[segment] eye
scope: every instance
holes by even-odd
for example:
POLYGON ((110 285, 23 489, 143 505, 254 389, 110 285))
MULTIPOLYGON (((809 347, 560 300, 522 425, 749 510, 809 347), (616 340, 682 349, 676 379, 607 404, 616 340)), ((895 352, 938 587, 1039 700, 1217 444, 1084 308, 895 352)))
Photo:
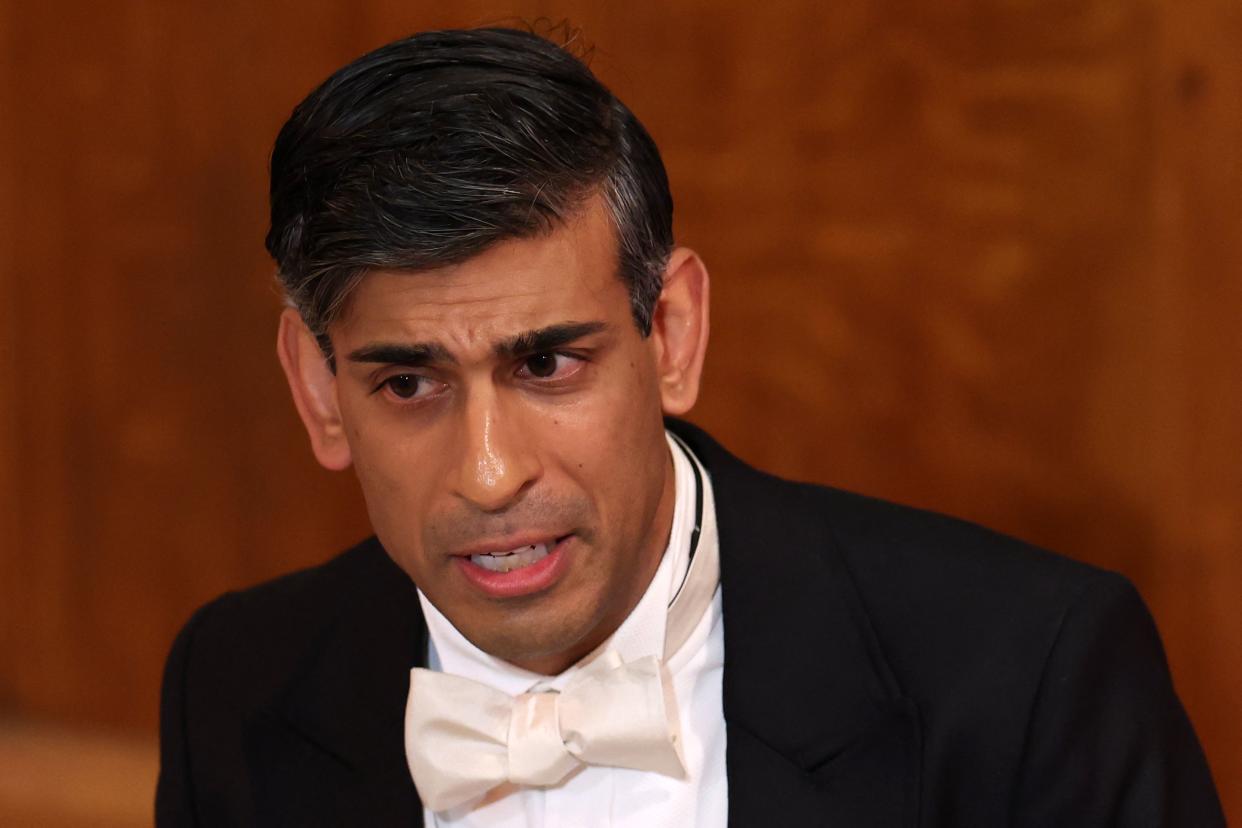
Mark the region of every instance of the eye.
POLYGON ((409 400, 428 396, 434 393, 438 384, 424 377, 413 374, 398 374, 385 379, 380 386, 380 390, 385 388, 394 396, 403 400, 409 400))
POLYGON ((567 354, 552 352, 540 352, 527 357, 523 362, 518 372, 520 376, 538 379, 559 379, 569 377, 578 370, 583 362, 581 358, 567 354))

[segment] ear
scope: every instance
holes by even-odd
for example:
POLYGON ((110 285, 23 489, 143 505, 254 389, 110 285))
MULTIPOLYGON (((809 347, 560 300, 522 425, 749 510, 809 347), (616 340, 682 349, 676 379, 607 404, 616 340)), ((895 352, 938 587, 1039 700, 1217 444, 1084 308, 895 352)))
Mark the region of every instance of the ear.
POLYGON ((336 378, 315 337, 295 309, 285 309, 280 318, 277 341, 277 354, 290 388, 296 408, 309 435, 313 451, 319 463, 330 470, 338 471, 350 467, 351 455, 341 418, 337 394, 336 378))
POLYGON ((678 417, 690 410, 697 399, 709 332, 709 276, 701 258, 693 251, 686 248, 676 248, 671 255, 665 271, 663 288, 654 310, 651 337, 655 348, 663 412, 678 417))

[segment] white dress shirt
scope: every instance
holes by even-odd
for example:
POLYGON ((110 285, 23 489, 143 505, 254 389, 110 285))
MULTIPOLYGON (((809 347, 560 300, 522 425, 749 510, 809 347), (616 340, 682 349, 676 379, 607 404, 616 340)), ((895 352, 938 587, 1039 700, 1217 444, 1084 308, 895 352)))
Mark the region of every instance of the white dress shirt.
MULTIPOLYGON (((686 576, 695 526, 697 490, 694 462, 704 489, 702 523, 714 527, 698 537, 715 542, 715 514, 710 481, 703 467, 670 435, 666 435, 674 464, 675 506, 668 547, 645 594, 608 643, 626 662, 653 655, 663 659, 672 682, 681 734, 686 776, 679 780, 653 772, 603 766, 582 766, 557 785, 545 788, 507 785, 494 790, 479 803, 444 812, 423 811, 427 828, 636 828, 724 826, 727 818, 726 739, 721 697, 724 650, 720 587, 684 644, 673 654, 664 653, 667 610, 686 576)), ((428 668, 468 678, 515 696, 535 690, 562 689, 578 666, 552 677, 529 672, 481 651, 464 637, 419 591, 419 596, 429 631, 428 668)))

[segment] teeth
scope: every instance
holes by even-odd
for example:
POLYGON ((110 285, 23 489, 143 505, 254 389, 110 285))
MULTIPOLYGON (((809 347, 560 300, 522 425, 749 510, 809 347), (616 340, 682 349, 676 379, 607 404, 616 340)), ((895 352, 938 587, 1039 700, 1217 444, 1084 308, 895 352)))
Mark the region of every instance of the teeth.
POLYGON ((549 552, 548 544, 541 543, 517 548, 506 552, 470 556, 471 562, 487 570, 502 573, 507 572, 530 565, 544 558, 549 552))

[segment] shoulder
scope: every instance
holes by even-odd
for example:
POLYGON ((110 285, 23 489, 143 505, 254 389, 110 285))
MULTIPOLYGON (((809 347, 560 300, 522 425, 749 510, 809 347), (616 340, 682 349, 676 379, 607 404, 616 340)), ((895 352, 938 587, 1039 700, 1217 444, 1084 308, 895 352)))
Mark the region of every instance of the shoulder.
POLYGON ((846 569, 884 652, 909 692, 929 698, 999 698, 1037 685, 1053 648, 1068 629, 1071 636, 1092 636, 1094 628, 1122 623, 1150 628, 1150 618, 1136 590, 1124 576, 1057 554, 965 520, 834 489, 786 483, 800 491, 804 506, 826 524, 829 542, 817 552, 838 557, 846 569))
POLYGON ((211 685, 213 691, 235 698, 267 693, 297 671, 298 665, 314 655, 328 636, 344 623, 351 626, 365 625, 367 616, 382 606, 391 606, 395 597, 416 602, 413 584, 391 560, 375 538, 371 538, 320 565, 294 572, 243 590, 228 592, 198 609, 179 633, 168 665, 183 664, 183 681, 192 686, 211 685))
POLYGON ((1194 731, 1177 697, 1156 626, 1138 591, 1124 576, 1081 563, 962 520, 830 489, 784 483, 797 491, 804 508, 823 519, 830 539, 815 553, 835 556, 844 564, 883 657, 901 689, 919 711, 929 781, 940 788, 932 807, 960 815, 993 807, 979 793, 998 782, 1019 825, 1067 824, 1083 814, 1112 815, 1126 825, 1148 825, 1154 814, 1165 814, 1169 824, 1223 825, 1210 774, 1194 731), (1133 784, 1098 783, 1124 773, 1145 781, 1133 784), (1067 762, 1093 772, 1066 774, 1067 762), (947 780, 974 778, 961 789, 947 780))
POLYGON ((368 762, 389 762, 400 755, 400 723, 409 668, 416 661, 423 628, 415 586, 373 538, 319 566, 220 597, 196 611, 177 637, 166 664, 161 703, 161 771, 157 794, 158 821, 179 824, 209 814, 228 824, 270 823, 254 813, 273 806, 285 813, 289 803, 279 798, 276 806, 266 799, 291 785, 299 789, 299 808, 317 800, 299 787, 319 771, 368 762))
POLYGON ((825 486, 789 481, 755 470, 731 455, 700 430, 678 422, 675 427, 702 459, 712 475, 722 530, 744 538, 743 555, 757 547, 776 546, 762 554, 787 556, 788 565, 805 574, 805 600, 823 600, 812 593, 816 584, 827 585, 811 573, 828 572, 848 581, 848 592, 855 596, 878 645, 903 689, 924 701, 971 698, 1034 687, 1066 618, 1090 620, 1119 608, 1126 619, 1147 619, 1141 600, 1125 578, 967 521, 825 486))
POLYGON ((965 681, 996 694, 1031 685, 1066 629, 1071 636, 1091 636, 1094 628, 1121 623, 1146 629, 1152 626, 1142 599, 1126 577, 1043 549, 967 521, 835 490, 822 490, 819 495, 831 530, 835 553, 844 560, 879 637, 898 671, 904 672, 915 690, 921 685, 929 692, 960 692, 965 681))
MULTIPOLYGON (((899 696, 918 719, 927 821, 979 824, 1072 824, 1085 813, 1098 813, 1103 822, 1122 798, 1129 813, 1178 814, 1177 824, 1222 824, 1202 754, 1174 691, 1155 626, 1135 588, 1124 578, 965 521, 822 486, 785 481, 748 467, 692 426, 672 424, 709 469, 716 498, 721 551, 725 603, 726 665, 740 653, 751 656, 747 669, 732 672, 735 711, 775 677, 816 702, 861 686, 865 695, 899 696), (1098 781, 1121 769, 1150 781, 1125 789, 1098 781), (1092 773, 1065 773, 1065 767, 1090 768, 1092 773), (766 654, 755 658, 757 640, 766 654)), ((807 727, 801 715, 792 727, 807 727)))
POLYGON ((689 443, 711 473, 719 510, 747 513, 743 522, 726 515, 722 523, 758 540, 762 526, 785 537, 803 541, 804 554, 839 558, 852 574, 865 598, 886 605, 890 598, 916 614, 923 608, 942 610, 947 601, 966 613, 1061 607, 1092 581, 1120 577, 965 520, 825 486, 786 480, 751 467, 729 453, 704 432, 685 423, 670 421, 671 427, 689 443))
POLYGON ((810 486, 831 534, 834 550, 842 556, 862 592, 878 605, 901 605, 914 614, 961 616, 964 621, 976 616, 1018 620, 1030 614, 1061 613, 1085 591, 1097 586, 1126 584, 1121 576, 1040 548, 1026 542, 961 519, 833 489, 810 486))
POLYGON ((229 639, 243 637, 260 647, 267 639, 287 643, 331 623, 338 613, 359 599, 358 591, 370 592, 375 588, 374 579, 386 566, 386 554, 373 537, 319 565, 296 571, 245 589, 225 593, 199 609, 186 625, 197 638, 214 637, 229 639))

